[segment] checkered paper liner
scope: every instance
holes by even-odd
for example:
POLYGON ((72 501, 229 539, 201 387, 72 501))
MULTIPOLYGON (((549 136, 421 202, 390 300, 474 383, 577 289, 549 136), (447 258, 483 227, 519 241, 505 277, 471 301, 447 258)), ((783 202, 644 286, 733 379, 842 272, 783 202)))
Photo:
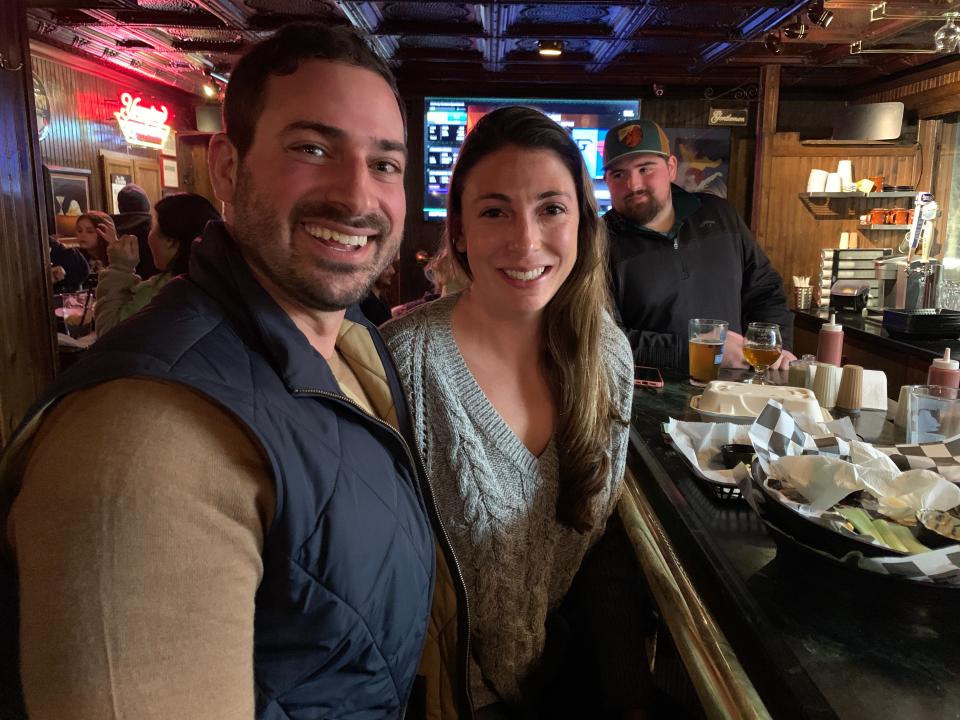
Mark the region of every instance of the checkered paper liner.
MULTIPOLYGON (((751 444, 750 426, 727 422, 698 422, 682 421, 671 418, 661 426, 666 439, 684 458, 696 477, 703 479, 716 498, 727 500, 740 499, 739 483, 746 471, 742 466, 727 470, 722 463, 721 446, 728 443, 751 444)), ((821 433, 829 433, 831 438, 836 436, 856 437, 852 425, 847 418, 819 424, 811 418, 795 418, 796 422, 803 427, 817 430, 821 433)))
MULTIPOLYGON (((799 428, 789 413, 777 401, 770 401, 749 431, 761 467, 740 481, 741 494, 764 522, 795 542, 819 554, 844 564, 856 566, 862 570, 916 582, 960 588, 960 545, 952 545, 922 553, 904 556, 868 557, 855 550, 840 557, 797 539, 771 521, 762 508, 764 502, 777 502, 813 524, 848 537, 863 542, 865 538, 850 532, 840 521, 830 518, 831 514, 818 512, 785 496, 765 481, 771 463, 779 458, 803 455, 828 455, 849 461, 849 443, 838 437, 813 437, 799 428)), ((879 449, 900 451, 903 457, 920 458, 922 454, 902 454, 903 449, 924 448, 923 444, 879 449)), ((930 462, 946 456, 936 450, 933 456, 922 455, 925 468, 931 468, 930 462)), ((960 443, 955 439, 939 446, 960 450, 960 443)), ((906 469, 918 469, 912 463, 906 469)))
POLYGON ((960 484, 960 434, 946 441, 914 444, 899 444, 892 446, 877 446, 877 449, 887 454, 897 467, 904 471, 912 469, 929 469, 938 473, 951 482, 960 484))
POLYGON ((797 423, 791 414, 776 401, 770 400, 767 405, 750 428, 748 433, 764 472, 769 474, 771 462, 782 457, 805 455, 829 455, 844 459, 849 459, 849 445, 846 440, 836 435, 828 435, 816 437, 804 431, 797 423))

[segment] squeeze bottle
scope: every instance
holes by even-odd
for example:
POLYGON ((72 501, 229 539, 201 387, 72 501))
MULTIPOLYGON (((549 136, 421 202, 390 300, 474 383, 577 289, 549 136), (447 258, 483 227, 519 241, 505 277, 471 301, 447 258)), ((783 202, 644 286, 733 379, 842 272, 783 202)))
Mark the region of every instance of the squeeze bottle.
POLYGON ((944 349, 944 354, 942 358, 937 358, 933 360, 928 372, 927 381, 927 385, 936 385, 954 388, 960 387, 960 362, 951 358, 951 351, 949 347, 944 349))
POLYGON ((829 323, 825 323, 821 326, 818 339, 817 356, 816 354, 817 361, 837 366, 841 366, 841 360, 843 341, 843 326, 836 323, 836 314, 831 314, 829 323))

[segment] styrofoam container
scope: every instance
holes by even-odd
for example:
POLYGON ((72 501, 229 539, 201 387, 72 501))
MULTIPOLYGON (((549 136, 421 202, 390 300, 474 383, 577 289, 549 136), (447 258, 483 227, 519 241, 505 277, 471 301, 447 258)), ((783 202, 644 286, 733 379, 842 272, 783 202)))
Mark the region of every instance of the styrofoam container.
POLYGON ((825 414, 811 389, 786 386, 746 384, 719 380, 710 382, 705 388, 701 396, 692 399, 698 402, 691 402, 691 407, 696 410, 706 419, 722 419, 734 422, 756 419, 770 399, 778 400, 785 409, 793 414, 806 414, 815 422, 827 422, 825 414))

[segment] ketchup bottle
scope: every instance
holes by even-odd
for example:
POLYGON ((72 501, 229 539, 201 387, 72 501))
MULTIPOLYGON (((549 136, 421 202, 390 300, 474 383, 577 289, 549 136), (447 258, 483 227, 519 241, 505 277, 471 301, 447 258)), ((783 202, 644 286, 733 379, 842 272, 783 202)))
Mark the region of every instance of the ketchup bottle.
POLYGON ((831 314, 829 323, 824 323, 821 327, 819 334, 817 352, 816 357, 818 362, 826 363, 837 366, 841 366, 841 360, 843 341, 843 326, 836 323, 836 314, 831 314))
POLYGON ((927 381, 927 385, 936 385, 954 388, 960 387, 960 362, 950 357, 951 351, 949 347, 944 349, 944 354, 942 358, 937 358, 933 360, 928 372, 927 381))

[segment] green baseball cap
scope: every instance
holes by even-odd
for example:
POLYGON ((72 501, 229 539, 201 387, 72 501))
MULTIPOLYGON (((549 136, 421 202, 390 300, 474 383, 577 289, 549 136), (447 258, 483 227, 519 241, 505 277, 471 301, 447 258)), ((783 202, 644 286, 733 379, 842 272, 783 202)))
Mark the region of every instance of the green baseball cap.
POLYGON ((661 127, 652 120, 640 119, 633 119, 622 123, 609 130, 604 141, 603 158, 603 168, 605 172, 612 163, 624 157, 641 154, 653 154, 668 158, 671 154, 669 140, 661 127))

